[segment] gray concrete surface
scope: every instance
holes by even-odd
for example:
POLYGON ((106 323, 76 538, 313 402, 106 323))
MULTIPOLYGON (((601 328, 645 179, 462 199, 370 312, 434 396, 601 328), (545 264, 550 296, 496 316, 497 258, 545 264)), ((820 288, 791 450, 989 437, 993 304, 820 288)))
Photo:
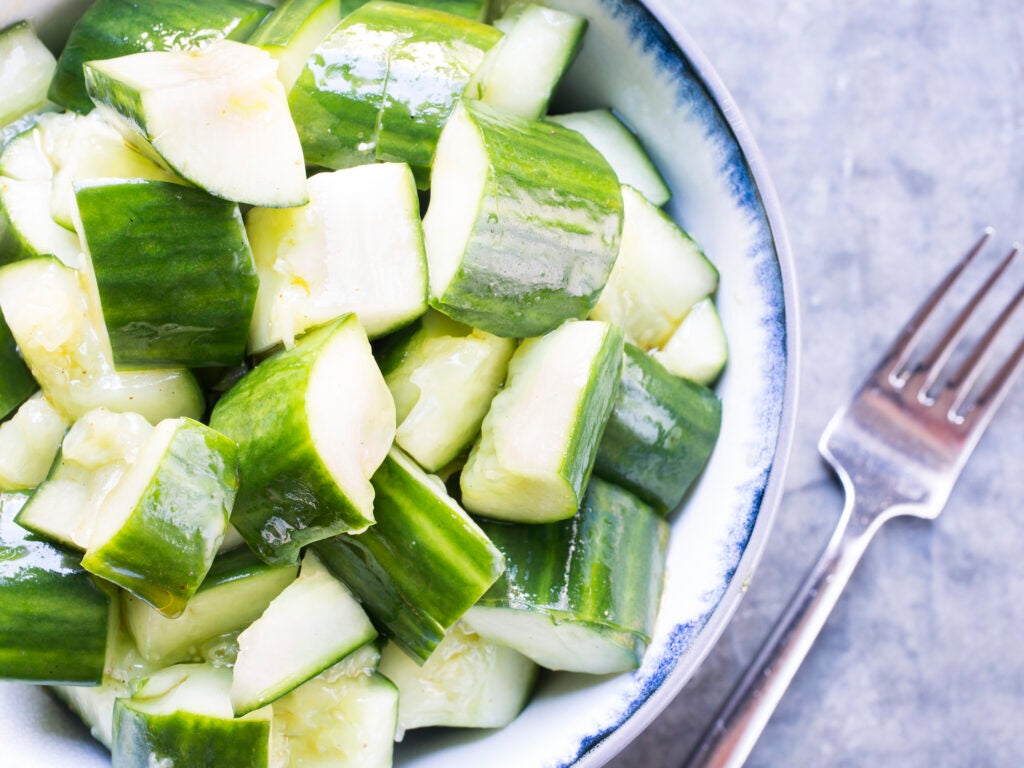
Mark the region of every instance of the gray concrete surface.
MULTIPOLYGON (((662 716, 612 763, 610 768, 679 766, 826 540, 841 508, 842 494, 816 453, 817 438, 832 412, 854 388, 910 310, 986 224, 999 229, 996 252, 1024 234, 1024 5, 1018 0, 896 0, 892 2, 780 0, 678 0, 676 11, 730 88, 757 138, 779 192, 796 260, 803 325, 803 363, 798 424, 784 499, 769 548, 739 612, 703 668, 662 716)), ((904 518, 882 528, 815 648, 748 762, 749 768, 796 766, 874 767, 1013 766, 1024 764, 1024 730, 1019 723, 1024 697, 1024 436, 1024 386, 1021 382, 976 453, 943 515, 934 523, 904 518)), ((1024 280, 1024 265, 1018 265, 1013 279, 1024 280)))

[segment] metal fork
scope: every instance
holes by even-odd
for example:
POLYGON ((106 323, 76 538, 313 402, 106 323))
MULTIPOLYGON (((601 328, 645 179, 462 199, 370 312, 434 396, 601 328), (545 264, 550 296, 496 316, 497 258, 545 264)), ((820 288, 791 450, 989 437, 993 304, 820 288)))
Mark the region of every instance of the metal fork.
POLYGON ((942 281, 901 332, 850 402, 834 414, 819 443, 819 451, 834 469, 845 489, 846 503, 831 540, 685 765, 691 768, 737 768, 744 763, 836 603, 872 537, 884 522, 902 514, 935 519, 945 504, 965 464, 1007 392, 1024 356, 1024 341, 1003 362, 983 387, 979 378, 993 366, 993 343, 1024 297, 1023 287, 1006 305, 957 367, 949 362, 977 308, 1020 251, 1016 245, 998 265, 946 329, 935 346, 921 355, 923 330, 928 319, 944 301, 952 285, 983 248, 993 231, 989 229, 942 281))

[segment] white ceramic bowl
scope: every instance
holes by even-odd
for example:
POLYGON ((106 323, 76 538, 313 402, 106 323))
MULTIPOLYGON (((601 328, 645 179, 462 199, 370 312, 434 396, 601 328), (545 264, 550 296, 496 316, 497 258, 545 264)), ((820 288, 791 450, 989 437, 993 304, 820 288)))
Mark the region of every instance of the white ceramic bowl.
MULTIPOLYGON (((580 675, 552 675, 544 679, 534 700, 512 726, 497 732, 431 732, 409 735, 397 752, 397 764, 409 768, 532 768, 574 765, 589 768, 603 764, 643 729, 675 696, 707 654, 734 611, 763 548, 779 496, 795 403, 797 330, 791 262, 774 191, 747 128, 723 85, 674 16, 671 0, 649 0, 646 7, 635 0, 554 0, 554 4, 587 16, 590 21, 586 42, 556 103, 563 111, 611 105, 634 125, 675 193, 668 210, 704 248, 722 272, 718 303, 730 342, 731 360, 718 388, 724 407, 723 432, 711 462, 672 530, 665 592, 654 641, 641 668, 634 673, 596 679, 580 675)), ((109 757, 60 705, 39 689, 3 683, 0 687, 0 763, 6 768, 49 766, 109 766, 109 757)), ((80 0, 5 0, 0 5, 0 24, 33 17, 47 42, 56 46, 87 2, 80 0)))

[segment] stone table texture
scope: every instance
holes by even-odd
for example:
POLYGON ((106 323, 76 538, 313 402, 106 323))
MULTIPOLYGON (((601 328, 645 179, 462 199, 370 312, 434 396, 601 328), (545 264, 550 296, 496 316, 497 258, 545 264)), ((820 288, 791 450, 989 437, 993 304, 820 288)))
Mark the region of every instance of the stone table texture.
MULTIPOLYGON (((777 187, 794 254, 802 325, 802 362, 797 426, 782 502, 766 553, 738 612, 705 664, 672 705, 636 741, 610 763, 611 768, 680 765, 827 540, 842 506, 842 493, 816 451, 818 437, 833 412, 856 386, 918 302, 987 224, 997 228, 992 261, 1024 234, 1024 7, 1019 0, 895 0, 891 2, 783 0, 678 0, 674 10, 718 71, 750 124, 777 187)), ((1024 387, 1021 380, 978 449, 941 517, 933 523, 903 517, 883 527, 747 764, 751 768, 801 766, 933 768, 937 766, 1017 766, 1024 762, 1024 513, 1024 387)), ((1024 281, 1024 264, 1017 264, 1011 280, 1024 281)))

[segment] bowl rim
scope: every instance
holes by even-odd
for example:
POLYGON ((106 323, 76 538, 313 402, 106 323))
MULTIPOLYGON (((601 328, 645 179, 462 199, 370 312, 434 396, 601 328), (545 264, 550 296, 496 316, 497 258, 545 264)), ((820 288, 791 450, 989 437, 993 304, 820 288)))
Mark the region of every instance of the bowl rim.
POLYGON ((706 91, 736 143, 761 202, 779 269, 785 316, 786 373, 774 456, 752 530, 727 588, 699 633, 699 639, 685 651, 685 663, 677 664, 656 689, 620 724, 579 756, 577 766, 595 768, 608 762, 646 729, 680 693, 711 652, 739 607, 764 553, 781 500, 795 432, 801 362, 801 327, 797 280, 792 253, 779 199, 762 153, 735 100, 707 57, 679 19, 679 10, 668 0, 636 0, 636 4, 647 11, 652 22, 661 26, 706 91))

